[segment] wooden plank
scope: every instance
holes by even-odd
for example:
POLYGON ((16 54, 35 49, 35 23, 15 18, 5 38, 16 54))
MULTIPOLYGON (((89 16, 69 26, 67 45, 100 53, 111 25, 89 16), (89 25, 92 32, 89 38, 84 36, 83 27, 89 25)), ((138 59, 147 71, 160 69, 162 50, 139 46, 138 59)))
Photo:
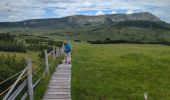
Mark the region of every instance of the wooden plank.
POLYGON ((47 94, 45 95, 52 94, 63 94, 64 95, 65 94, 70 95, 70 91, 68 92, 64 92, 52 91, 54 92, 49 91, 45 93, 47 94))
POLYGON ((71 75, 71 73, 61 73, 57 72, 59 73, 55 73, 52 75, 71 75))
POLYGON ((53 77, 59 77, 57 76, 66 77, 66 76, 69 77, 71 76, 71 74, 54 74, 53 77))
POLYGON ((44 100, 72 100, 70 98, 68 99, 41 99, 44 100))
POLYGON ((62 83, 57 82, 59 83, 49 83, 49 85, 70 85, 72 83, 68 83, 60 82, 62 83))
POLYGON ((66 89, 55 89, 51 88, 53 89, 48 89, 47 93, 48 92, 70 92, 71 91, 70 88, 66 89))
POLYGON ((51 85, 47 86, 50 88, 48 89, 53 88, 57 88, 58 86, 58 88, 62 87, 66 88, 70 88, 70 85, 66 85, 68 84, 64 85, 51 85))
POLYGON ((70 78, 66 77, 65 78, 63 77, 54 77, 56 78, 52 78, 52 80, 66 80, 66 81, 70 80, 71 82, 70 78))
POLYGON ((62 83, 61 82, 67 83, 71 81, 65 80, 51 80, 50 83, 53 82, 53 83, 56 82, 62 83))
POLYGON ((72 71, 70 70, 65 70, 63 71, 57 71, 53 74, 58 73, 63 73, 72 74, 70 72, 72 71))
POLYGON ((71 97, 71 95, 61 94, 52 94, 48 95, 46 95, 45 94, 44 99, 46 98, 47 99, 70 99, 71 97))

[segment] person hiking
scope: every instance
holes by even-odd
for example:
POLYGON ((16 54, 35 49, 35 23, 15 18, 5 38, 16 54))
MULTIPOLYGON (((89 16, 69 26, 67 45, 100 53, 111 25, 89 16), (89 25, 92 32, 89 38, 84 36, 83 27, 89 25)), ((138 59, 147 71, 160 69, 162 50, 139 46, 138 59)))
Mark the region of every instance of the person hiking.
POLYGON ((66 54, 65 57, 65 62, 66 64, 70 64, 71 62, 71 45, 67 42, 68 43, 64 43, 64 50, 66 54))

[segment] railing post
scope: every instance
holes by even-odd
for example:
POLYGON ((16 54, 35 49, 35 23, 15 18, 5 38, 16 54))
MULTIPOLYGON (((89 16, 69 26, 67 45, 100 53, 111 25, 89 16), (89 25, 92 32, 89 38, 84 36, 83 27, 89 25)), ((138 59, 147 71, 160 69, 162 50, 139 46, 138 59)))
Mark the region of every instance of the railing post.
POLYGON ((27 58, 27 77, 28 89, 29 99, 32 100, 33 100, 33 90, 32 77, 32 62, 31 58, 27 58))
POLYGON ((47 74, 49 74, 49 70, 48 59, 47 49, 44 50, 45 56, 45 60, 46 70, 47 74))
POLYGON ((63 47, 59 49, 60 53, 60 56, 64 51, 63 47))
POLYGON ((58 56, 60 56, 60 48, 58 48, 58 56))
POLYGON ((144 96, 144 100, 148 100, 147 93, 145 91, 144 96))
POLYGON ((60 56, 59 55, 58 52, 58 48, 56 46, 56 57, 60 56))
POLYGON ((65 53, 65 46, 63 42, 62 53, 62 54, 65 53))
POLYGON ((53 59, 55 59, 55 47, 53 45, 53 59))

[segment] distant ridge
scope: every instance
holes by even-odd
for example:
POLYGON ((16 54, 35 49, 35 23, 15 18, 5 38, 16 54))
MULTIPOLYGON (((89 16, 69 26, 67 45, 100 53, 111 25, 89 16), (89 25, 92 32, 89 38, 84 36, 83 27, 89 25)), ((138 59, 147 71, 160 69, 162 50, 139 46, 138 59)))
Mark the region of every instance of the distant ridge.
POLYGON ((142 13, 125 14, 111 14, 103 15, 93 16, 79 15, 69 16, 61 18, 57 18, 39 19, 32 19, 23 21, 13 22, 0 22, 0 28, 20 27, 60 27, 58 28, 67 27, 80 27, 93 26, 97 26, 105 24, 111 24, 120 22, 125 21, 138 21, 140 20, 145 21, 162 22, 158 17, 150 13, 146 12, 140 12, 142 13))

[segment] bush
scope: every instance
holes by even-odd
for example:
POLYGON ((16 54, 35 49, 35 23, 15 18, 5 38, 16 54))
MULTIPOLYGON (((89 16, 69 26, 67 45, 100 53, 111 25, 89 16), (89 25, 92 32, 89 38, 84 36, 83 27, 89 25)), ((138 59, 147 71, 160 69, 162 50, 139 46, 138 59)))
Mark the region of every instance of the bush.
POLYGON ((62 41, 57 41, 49 40, 47 41, 48 45, 53 45, 58 47, 62 47, 63 43, 62 41))
POLYGON ((38 44, 43 40, 41 39, 26 39, 26 41, 25 39, 26 43, 33 44, 38 44))
POLYGON ((51 40, 39 39, 35 38, 37 39, 33 38, 35 39, 28 39, 24 40, 27 42, 25 43, 32 44, 40 44, 53 45, 60 47, 64 44, 63 43, 62 41, 55 41, 51 40))
POLYGON ((81 42, 81 40, 74 40, 74 42, 81 42))
POLYGON ((15 41, 15 37, 14 36, 9 34, 10 33, 0 33, 0 41, 7 41, 10 42, 8 41, 12 42, 15 41))
POLYGON ((0 51, 11 52, 26 52, 27 51, 25 46, 21 43, 12 42, 8 42, 0 41, 0 51))
MULTIPOLYGON (((0 82, 1 82, 6 79, 18 72, 24 69, 26 65, 25 61, 22 57, 21 59, 16 58, 16 57, 15 55, 11 56, 7 55, 0 55, 0 62, 1 60, 0 69, 0 74, 1 72, 0 77, 0 82)), ((0 89, 1 87, 0 92, 1 92, 14 82, 16 78, 12 78, 12 79, 8 81, 3 84, 0 85, 0 89)))
POLYGON ((170 45, 170 42, 168 41, 163 40, 163 39, 159 41, 157 41, 153 42, 155 41, 147 42, 139 40, 112 40, 109 38, 104 39, 106 40, 99 40, 91 41, 87 41, 88 43, 95 44, 107 44, 120 43, 129 43, 142 44, 159 44, 170 45))
POLYGON ((31 44, 27 46, 27 49, 31 50, 40 51, 48 48, 52 48, 52 46, 47 45, 35 44, 31 44))

